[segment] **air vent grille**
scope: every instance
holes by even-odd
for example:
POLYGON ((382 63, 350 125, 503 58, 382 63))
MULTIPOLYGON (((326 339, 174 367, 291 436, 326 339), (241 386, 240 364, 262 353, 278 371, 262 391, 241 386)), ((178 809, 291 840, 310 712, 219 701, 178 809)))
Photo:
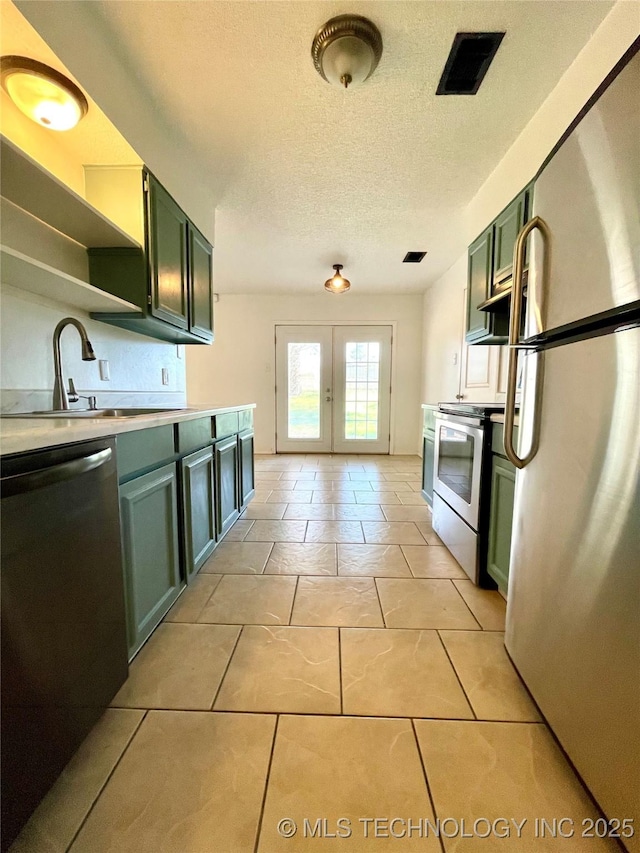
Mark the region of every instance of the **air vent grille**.
POLYGON ((425 251, 410 251, 406 253, 402 263, 420 263, 426 255, 428 253, 425 251))
POLYGON ((437 95, 476 95, 505 34, 504 32, 486 32, 468 33, 460 32, 456 34, 436 92, 437 95))

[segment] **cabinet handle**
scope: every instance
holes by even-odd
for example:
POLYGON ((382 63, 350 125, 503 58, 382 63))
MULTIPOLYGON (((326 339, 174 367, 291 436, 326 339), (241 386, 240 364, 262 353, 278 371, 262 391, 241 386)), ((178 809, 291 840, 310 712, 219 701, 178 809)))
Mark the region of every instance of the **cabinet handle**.
POLYGON ((540 232, 543 242, 543 260, 541 294, 545 294, 549 268, 549 250, 550 234, 547 224, 539 217, 535 217, 524 225, 518 235, 514 248, 513 275, 509 332, 508 370, 504 433, 504 450, 507 457, 516 468, 520 469, 526 466, 536 455, 539 442, 539 424, 540 398, 544 368, 543 353, 536 351, 535 356, 539 361, 536 378, 531 445, 526 455, 521 457, 516 453, 513 443, 513 430, 515 418, 515 404, 518 358, 518 348, 522 314, 522 283, 524 268, 524 254, 526 239, 535 228, 540 232))

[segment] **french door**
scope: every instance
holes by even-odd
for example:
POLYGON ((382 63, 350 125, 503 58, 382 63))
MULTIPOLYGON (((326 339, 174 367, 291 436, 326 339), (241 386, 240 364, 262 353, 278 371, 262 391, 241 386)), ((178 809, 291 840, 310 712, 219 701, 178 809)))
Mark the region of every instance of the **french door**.
POLYGON ((276 327, 276 451, 283 452, 389 453, 391 349, 392 326, 297 326, 281 325, 276 327))

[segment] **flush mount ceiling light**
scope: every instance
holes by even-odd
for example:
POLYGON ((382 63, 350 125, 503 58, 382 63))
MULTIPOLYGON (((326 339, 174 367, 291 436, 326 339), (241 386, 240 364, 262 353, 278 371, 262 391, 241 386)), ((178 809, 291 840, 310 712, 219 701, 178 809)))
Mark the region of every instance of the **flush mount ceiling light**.
POLYGON ((73 128, 88 111, 88 102, 81 90, 63 74, 40 62, 23 56, 7 55, 0 59, 0 74, 2 87, 21 111, 31 119, 47 129, 63 131, 73 128))
POLYGON ((344 266, 340 264, 334 264, 332 268, 336 271, 333 276, 325 282, 324 286, 327 291, 338 294, 343 293, 349 290, 351 285, 350 281, 344 278, 340 272, 344 266))
POLYGON ((358 15, 346 14, 332 18, 320 28, 313 41, 311 52, 316 71, 328 82, 346 88, 361 83, 371 75, 377 66, 382 54, 382 37, 376 26, 366 18, 358 15))

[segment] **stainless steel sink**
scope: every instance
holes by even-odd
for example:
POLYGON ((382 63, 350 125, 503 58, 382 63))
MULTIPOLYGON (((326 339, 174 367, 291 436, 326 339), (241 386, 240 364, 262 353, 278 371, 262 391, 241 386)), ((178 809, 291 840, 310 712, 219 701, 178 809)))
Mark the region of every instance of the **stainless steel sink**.
POLYGON ((106 408, 93 410, 85 409, 72 410, 42 411, 2 414, 1 417, 18 418, 69 418, 73 419, 82 418, 127 418, 153 414, 184 411, 183 408, 106 408))

